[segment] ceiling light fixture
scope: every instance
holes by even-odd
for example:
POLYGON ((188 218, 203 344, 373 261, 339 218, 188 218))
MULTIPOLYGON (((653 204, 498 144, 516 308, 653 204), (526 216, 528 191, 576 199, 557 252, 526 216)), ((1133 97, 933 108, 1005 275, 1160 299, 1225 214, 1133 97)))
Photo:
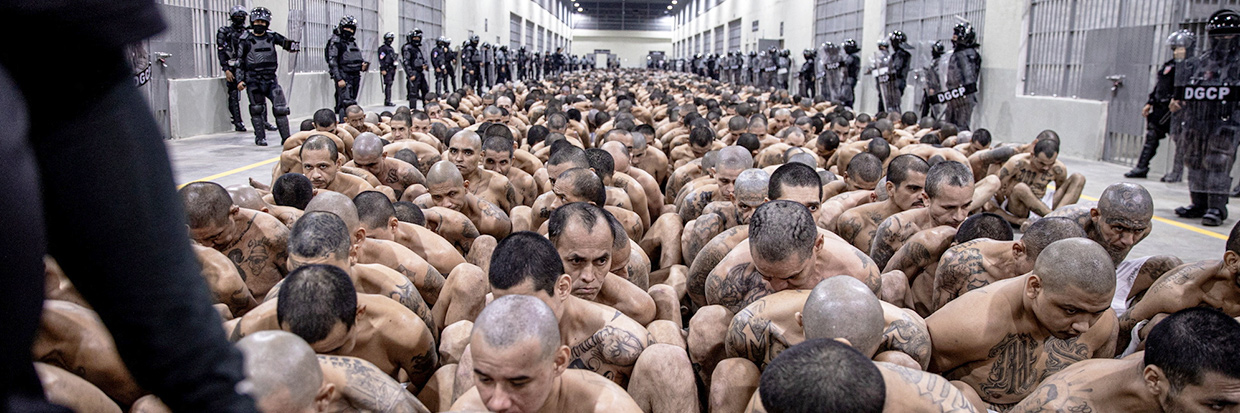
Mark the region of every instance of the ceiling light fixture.
POLYGON ((673 8, 673 6, 672 5, 668 5, 667 8, 668 10, 672 10, 673 8))

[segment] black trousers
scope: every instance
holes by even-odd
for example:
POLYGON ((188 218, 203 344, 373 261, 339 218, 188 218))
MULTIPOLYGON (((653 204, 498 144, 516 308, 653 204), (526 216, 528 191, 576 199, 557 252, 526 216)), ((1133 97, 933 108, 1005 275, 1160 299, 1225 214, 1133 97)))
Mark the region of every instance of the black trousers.
POLYGON ((416 108, 416 103, 422 100, 429 90, 424 71, 420 70, 415 70, 410 74, 409 74, 412 79, 407 79, 407 98, 409 101, 409 108, 416 108))
POLYGON ((344 109, 349 106, 357 103, 358 88, 360 81, 360 72, 352 72, 354 73, 344 72, 344 80, 346 83, 344 87, 338 87, 335 83, 335 96, 336 104, 335 111, 342 122, 344 118, 344 109))
POLYGON ((250 105, 251 121, 254 128, 256 140, 266 140, 266 101, 271 100, 272 110, 277 128, 280 134, 282 142, 290 136, 289 126, 287 117, 290 112, 284 93, 275 76, 269 77, 247 77, 246 89, 251 103, 250 105))
POLYGON ((0 304, 0 409, 7 411, 61 411, 46 403, 31 361, 31 348, 42 310, 44 275, 42 256, 50 253, 110 330, 122 358, 139 385, 159 396, 174 411, 219 412, 256 412, 253 401, 234 390, 243 377, 241 353, 227 342, 190 245, 180 198, 174 190, 171 167, 161 134, 140 92, 133 86, 132 72, 119 50, 85 50, 84 67, 60 68, 31 61, 22 53, 0 56, 0 108, 8 117, 11 127, 0 129, 0 161, 7 167, 8 177, 0 182, 0 226, 7 233, 0 240, 4 269, 0 274, 0 289, 7 294, 0 304), (66 113, 59 97, 74 94, 78 106, 66 113))
POLYGON ((383 75, 384 93, 384 103, 387 104, 391 102, 391 91, 394 81, 396 73, 396 68, 391 69, 387 70, 387 74, 383 75))
POLYGON ((238 83, 240 82, 234 81, 230 82, 225 80, 228 99, 228 107, 233 125, 238 126, 243 125, 243 119, 240 109, 240 92, 238 89, 238 83))

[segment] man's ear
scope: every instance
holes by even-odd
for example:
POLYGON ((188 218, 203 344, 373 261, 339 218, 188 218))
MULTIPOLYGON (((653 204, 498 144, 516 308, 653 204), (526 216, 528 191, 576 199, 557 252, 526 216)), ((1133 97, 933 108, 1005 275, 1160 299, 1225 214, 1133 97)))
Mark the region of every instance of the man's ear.
POLYGON ((342 396, 336 387, 334 383, 325 383, 320 387, 319 391, 314 400, 315 411, 320 412, 325 412, 330 410, 329 406, 342 396))
POLYGON ((466 180, 464 180, 463 183, 464 188, 468 189, 470 185, 470 181, 466 180))
POLYGON ((884 187, 889 195, 894 194, 896 187, 894 183, 889 180, 884 184, 884 187))
POLYGON ((359 317, 365 315, 366 309, 366 305, 358 303, 357 307, 356 314, 359 317))
POLYGON ((557 280, 555 286, 555 290, 557 297, 560 301, 565 301, 570 294, 572 284, 571 277, 567 274, 562 274, 557 280))
POLYGON ((398 230, 400 221, 395 217, 390 217, 388 222, 388 226, 391 231, 395 231, 398 230))
POLYGON ((796 322, 798 326, 804 327, 802 313, 798 311, 799 312, 795 312, 794 317, 796 322))
POLYGON ((1028 278, 1026 282, 1025 289, 1025 295, 1032 299, 1036 298, 1040 295, 1043 289, 1039 276, 1035 274, 1031 274, 1028 278))
POLYGON ((1026 255, 1026 248, 1023 242, 1018 241, 1012 244, 1012 248, 1013 254, 1018 260, 1026 255))
POLYGON ((1090 217, 1091 220, 1096 222, 1100 217, 1100 213, 1098 209, 1096 208, 1091 208, 1089 213, 1090 217))
POLYGON ((1150 394, 1156 396, 1168 393, 1170 384, 1166 379, 1166 375, 1160 367, 1153 365, 1147 365, 1143 370, 1143 378, 1145 387, 1150 394))
POLYGON ((240 212, 240 207, 234 204, 234 205, 230 206, 229 211, 228 213, 230 218, 233 217, 237 216, 240 212))
POLYGON ((570 350, 568 346, 560 345, 556 351, 554 359, 555 367, 555 373, 557 376, 563 373, 567 368, 570 361, 570 350))

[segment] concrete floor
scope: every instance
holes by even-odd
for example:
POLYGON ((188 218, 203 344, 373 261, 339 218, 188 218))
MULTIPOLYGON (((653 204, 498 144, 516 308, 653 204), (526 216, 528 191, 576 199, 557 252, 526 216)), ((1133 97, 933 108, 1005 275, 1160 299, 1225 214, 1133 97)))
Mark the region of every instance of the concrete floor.
MULTIPOLYGON (((1095 201, 1108 184, 1119 182, 1134 182, 1145 186, 1155 198, 1155 215, 1152 234, 1133 249, 1130 257, 1165 254, 1175 255, 1187 262, 1221 258, 1227 236, 1235 218, 1228 221, 1224 226, 1211 228, 1200 225, 1200 220, 1181 219, 1175 216, 1173 209, 1188 203, 1186 183, 1170 184, 1159 182, 1156 175, 1149 179, 1129 179, 1122 177, 1129 167, 1097 161, 1063 158, 1071 172, 1080 172, 1088 178, 1082 201, 1095 201)), ((253 132, 209 135, 166 141, 173 165, 175 181, 179 184, 200 180, 214 181, 224 186, 247 184, 250 177, 267 184, 271 181, 271 173, 280 153, 278 133, 268 131, 268 140, 273 146, 261 147, 253 145, 253 132)), ((290 125, 298 125, 302 119, 290 119, 290 125)), ((367 111, 380 111, 392 108, 374 107, 367 111)), ((1232 217, 1240 217, 1236 212, 1231 212, 1232 217)))

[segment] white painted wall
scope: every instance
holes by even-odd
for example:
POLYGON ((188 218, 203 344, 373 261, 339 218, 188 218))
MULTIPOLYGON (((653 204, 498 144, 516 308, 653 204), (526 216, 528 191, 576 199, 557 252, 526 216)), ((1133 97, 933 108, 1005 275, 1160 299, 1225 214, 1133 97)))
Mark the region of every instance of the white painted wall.
POLYGON ((813 39, 814 0, 723 0, 720 4, 693 17, 685 24, 676 26, 673 31, 672 43, 709 31, 712 37, 712 47, 715 27, 723 26, 724 45, 725 51, 732 48, 727 43, 727 24, 736 19, 741 19, 741 51, 755 50, 758 39, 784 39, 784 48, 794 51, 793 55, 799 60, 801 50, 811 47, 813 39), (751 27, 756 19, 759 23, 759 30, 755 33, 751 27), (780 22, 785 27, 781 36, 780 32, 780 22))
POLYGON ((573 54, 592 54, 595 49, 608 49, 619 58, 621 67, 628 68, 638 68, 645 67, 647 54, 652 51, 663 51, 669 55, 672 51, 672 32, 654 31, 619 31, 597 30, 573 30, 573 54))
MULTIPOLYGON (((535 22, 535 31, 539 25, 567 39, 572 39, 571 26, 566 22, 561 21, 548 11, 532 0, 446 0, 444 7, 444 29, 447 36, 452 39, 454 45, 458 45, 467 39, 470 31, 479 36, 481 42, 503 45, 509 45, 510 29, 510 14, 516 14, 523 19, 522 25, 526 20, 535 22)), ((533 39, 535 45, 526 47, 531 51, 536 51, 537 33, 533 39)), ((522 26, 522 37, 520 42, 524 42, 525 34, 522 26)), ((546 41, 550 45, 549 37, 546 41)))

